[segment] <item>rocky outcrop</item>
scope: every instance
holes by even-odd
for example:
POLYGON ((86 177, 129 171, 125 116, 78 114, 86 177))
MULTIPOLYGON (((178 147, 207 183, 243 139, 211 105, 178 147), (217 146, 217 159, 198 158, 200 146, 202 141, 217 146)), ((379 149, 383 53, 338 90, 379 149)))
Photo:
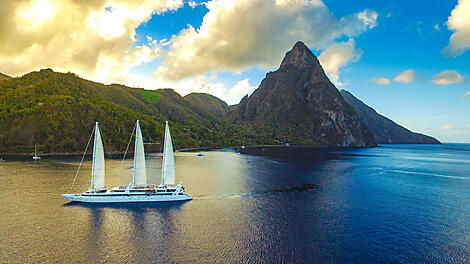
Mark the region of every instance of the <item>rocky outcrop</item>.
POLYGON ((328 79, 315 55, 301 42, 297 42, 291 51, 287 52, 278 70, 268 73, 258 88, 251 96, 244 97, 236 108, 231 112, 230 117, 234 122, 240 122, 259 132, 280 140, 287 140, 294 144, 330 146, 375 146, 376 142, 371 132, 361 121, 351 106, 345 102, 338 90, 328 79))
POLYGON ((399 125, 386 117, 379 114, 372 108, 368 106, 347 91, 341 90, 341 94, 346 102, 352 106, 363 123, 367 126, 374 136, 378 143, 408 144, 441 144, 438 140, 432 137, 410 131, 404 127, 399 125))

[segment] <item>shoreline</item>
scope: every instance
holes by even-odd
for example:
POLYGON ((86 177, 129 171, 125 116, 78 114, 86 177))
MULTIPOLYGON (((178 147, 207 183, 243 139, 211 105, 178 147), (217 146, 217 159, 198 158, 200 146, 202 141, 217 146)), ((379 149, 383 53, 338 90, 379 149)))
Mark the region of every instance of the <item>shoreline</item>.
MULTIPOLYGON (((335 151, 339 151, 369 148, 380 148, 386 145, 404 145, 402 144, 380 144, 376 146, 349 147, 333 146, 320 146, 298 145, 292 145, 288 146, 282 145, 267 145, 245 146, 245 149, 240 146, 201 147, 176 149, 175 152, 191 152, 210 151, 224 149, 231 149, 238 152, 249 155, 266 156, 293 157, 298 156, 303 156, 307 154, 324 155, 328 155, 335 151)), ((33 153, 0 153, 0 159, 7 161, 32 161, 33 153)), ((43 159, 75 159, 80 160, 83 154, 84 153, 42 153, 38 155, 43 159)), ((109 159, 122 159, 124 152, 116 152, 112 153, 106 153, 105 157, 109 159)), ((92 153, 86 153, 84 160, 91 160, 92 156, 92 153)), ((129 159, 133 157, 133 152, 128 152, 125 159, 129 159)), ((150 151, 145 154, 159 154, 159 151, 150 151)), ((418 145, 430 145, 428 144, 415 144, 418 145)), ((413 144, 404 144, 407 145, 415 145, 413 144)))
MULTIPOLYGON (((367 148, 374 148, 372 147, 340 147, 318 146, 293 145, 289 146, 281 145, 258 145, 256 146, 246 146, 245 148, 241 148, 241 146, 231 146, 209 147, 184 148, 175 150, 175 152, 191 152, 210 151, 224 149, 231 149, 244 154, 259 155, 259 152, 264 152, 264 149, 277 150, 275 151, 283 150, 288 152, 301 150, 301 152, 306 151, 321 151, 328 150, 328 151, 367 148)), ((43 159, 75 159, 80 160, 84 153, 39 153, 38 155, 43 159)), ((5 161, 32 161, 33 153, 0 153, 0 157, 5 161)), ((114 153, 106 153, 104 158, 113 159, 122 159, 125 152, 116 152, 114 153)), ((84 160, 92 160, 92 153, 86 153, 84 160)), ((126 155, 126 159, 132 158, 134 153, 129 151, 126 155)), ((162 152, 149 151, 145 154, 158 154, 162 152)), ((374 147, 380 147, 379 145, 374 147)))

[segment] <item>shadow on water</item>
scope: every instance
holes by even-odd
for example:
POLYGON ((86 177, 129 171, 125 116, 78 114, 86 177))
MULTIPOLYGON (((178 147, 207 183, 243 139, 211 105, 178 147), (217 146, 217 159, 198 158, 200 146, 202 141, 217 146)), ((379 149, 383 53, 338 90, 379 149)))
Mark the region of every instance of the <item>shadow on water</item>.
POLYGON ((73 202, 69 202, 62 205, 65 207, 81 207, 91 209, 100 209, 107 208, 118 209, 122 209, 132 211, 136 211, 161 208, 159 209, 178 209, 184 204, 191 201, 179 201, 177 202, 164 202, 160 203, 150 202, 128 203, 89 203, 73 202))
POLYGON ((239 194, 220 195, 216 196, 202 196, 192 197, 196 200, 203 200, 223 198, 229 199, 240 198, 253 198, 265 196, 270 195, 276 195, 286 193, 294 193, 307 192, 311 192, 319 188, 319 185, 315 184, 307 183, 308 184, 303 184, 295 186, 290 186, 285 188, 268 190, 264 191, 254 192, 239 194))
POLYGON ((312 160, 324 161, 329 160, 336 160, 343 159, 348 157, 361 156, 373 157, 377 155, 365 154, 360 154, 355 151, 368 148, 356 148, 334 147, 326 147, 304 146, 261 146, 259 147, 254 147, 238 148, 236 149, 239 153, 244 154, 258 156, 265 156, 275 158, 289 159, 312 160))

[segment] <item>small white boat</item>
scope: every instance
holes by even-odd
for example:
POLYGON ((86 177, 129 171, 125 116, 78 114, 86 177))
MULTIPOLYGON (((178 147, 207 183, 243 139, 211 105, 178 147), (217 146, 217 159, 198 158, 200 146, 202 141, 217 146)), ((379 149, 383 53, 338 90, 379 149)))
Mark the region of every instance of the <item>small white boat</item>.
POLYGON ((35 153, 33 157, 31 158, 34 160, 41 160, 41 157, 37 155, 37 145, 35 145, 35 153))
POLYGON ((104 151, 97 121, 95 128, 91 185, 90 189, 85 192, 78 194, 62 194, 62 196, 74 202, 97 203, 147 202, 171 202, 191 200, 191 196, 184 193, 184 188, 181 181, 178 185, 175 185, 175 172, 173 146, 168 124, 166 121, 161 182, 159 186, 147 183, 144 146, 139 121, 137 121, 136 128, 136 135, 134 155, 134 162, 132 182, 126 186, 120 186, 107 190, 105 184, 105 168, 104 151))

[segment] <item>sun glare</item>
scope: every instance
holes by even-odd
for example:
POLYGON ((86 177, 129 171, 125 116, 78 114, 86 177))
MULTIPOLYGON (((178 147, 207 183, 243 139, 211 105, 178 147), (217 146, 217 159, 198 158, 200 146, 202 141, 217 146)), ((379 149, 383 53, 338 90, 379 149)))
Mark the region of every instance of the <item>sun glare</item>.
POLYGON ((25 26, 30 29, 36 28, 52 17, 54 13, 54 6, 50 1, 46 0, 34 0, 19 10, 18 15, 27 23, 25 26))

